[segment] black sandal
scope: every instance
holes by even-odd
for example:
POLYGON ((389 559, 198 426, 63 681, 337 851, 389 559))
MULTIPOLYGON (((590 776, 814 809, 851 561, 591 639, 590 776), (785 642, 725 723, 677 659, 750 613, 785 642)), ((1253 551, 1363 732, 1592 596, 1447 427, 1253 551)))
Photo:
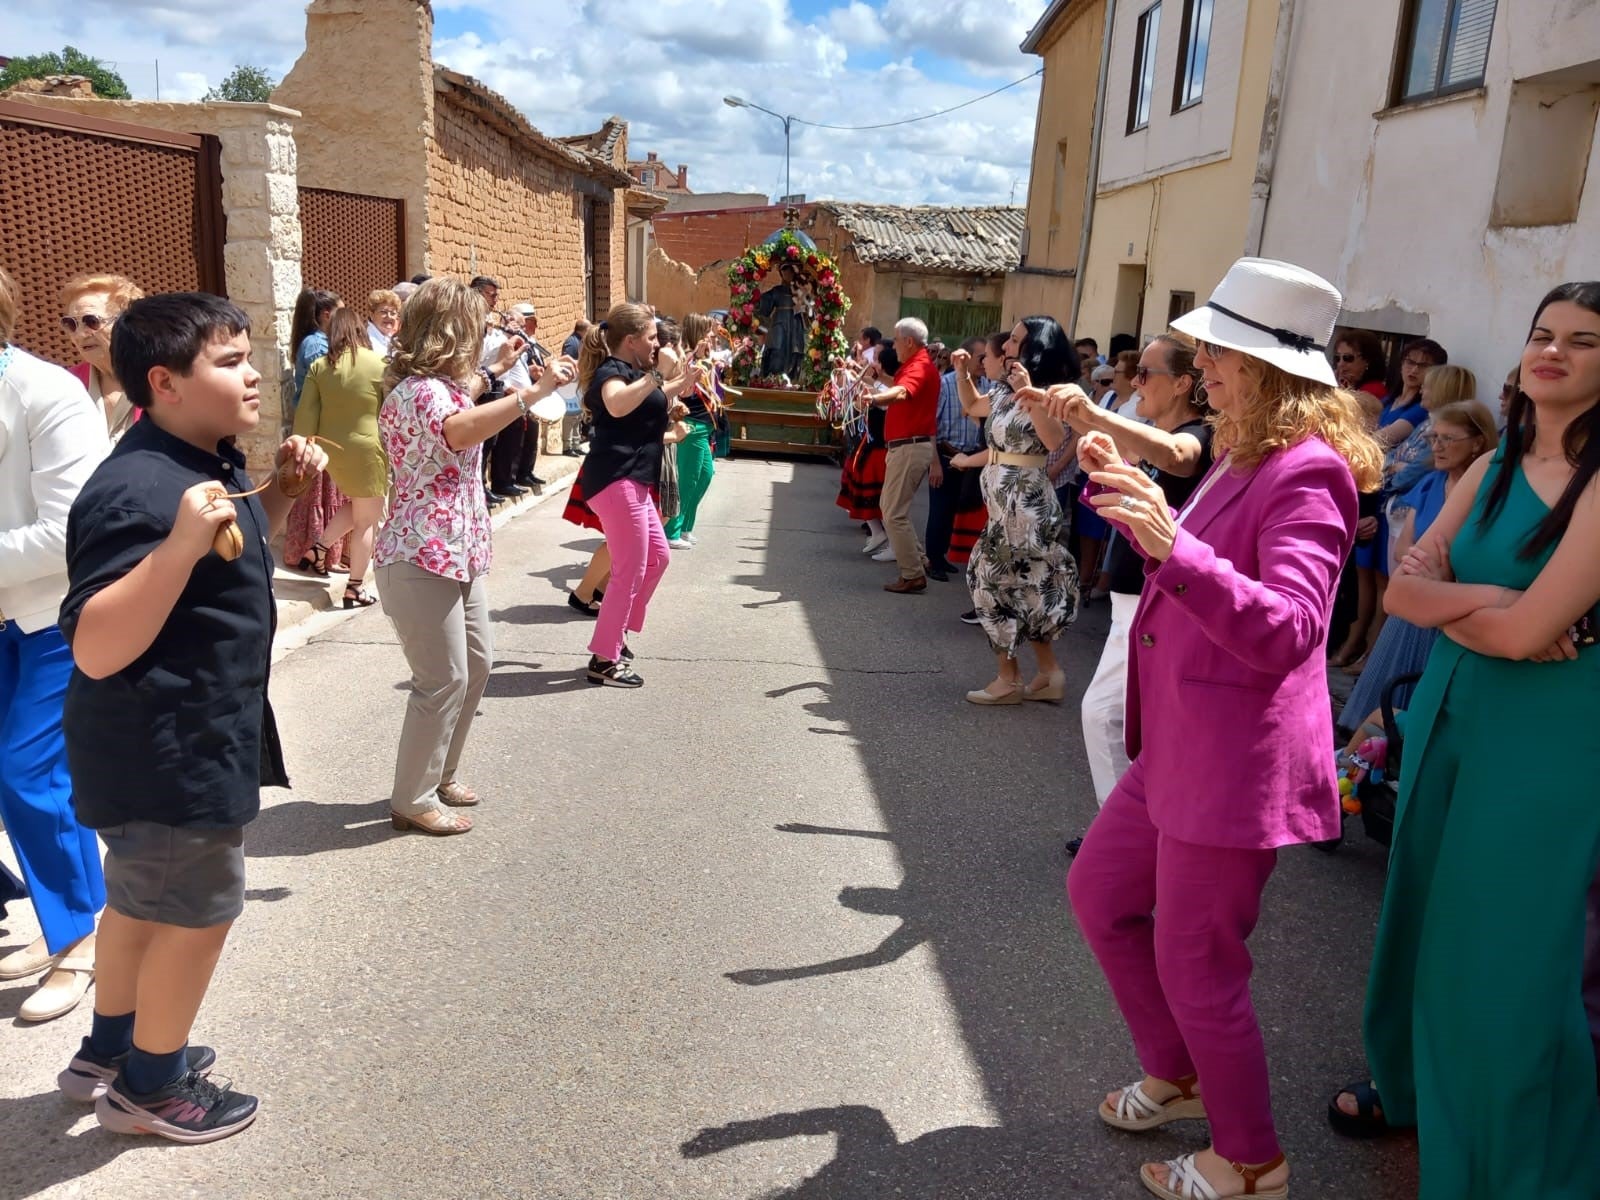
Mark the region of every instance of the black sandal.
POLYGON ((1392 1130, 1381 1110, 1381 1100, 1375 1087, 1368 1081, 1353 1082, 1342 1089, 1330 1101, 1328 1107, 1329 1123, 1335 1132, 1348 1138, 1369 1139, 1387 1135, 1392 1130), (1351 1094, 1356 1100, 1357 1114, 1353 1116, 1339 1108, 1338 1097, 1345 1094, 1351 1094))
POLYGON ((309 557, 301 559, 301 569, 306 570, 320 577, 327 578, 330 573, 328 561, 329 548, 317 542, 312 548, 309 557))
POLYGON ((359 607, 363 608, 371 606, 377 603, 377 597, 369 593, 360 585, 351 584, 344 589, 342 605, 344 609, 348 610, 359 607))

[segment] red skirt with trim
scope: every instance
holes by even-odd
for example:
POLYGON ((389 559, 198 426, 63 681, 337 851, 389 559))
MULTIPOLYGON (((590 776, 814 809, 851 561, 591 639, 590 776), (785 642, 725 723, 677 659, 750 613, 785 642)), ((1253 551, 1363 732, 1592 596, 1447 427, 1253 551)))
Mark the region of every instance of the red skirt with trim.
POLYGON ((981 467, 960 471, 961 487, 957 500, 950 545, 946 558, 953 564, 960 565, 968 562, 972 552, 987 523, 987 508, 983 498, 981 484, 981 467))
MULTIPOLYGON (((577 478, 574 478, 562 516, 564 520, 585 528, 604 534, 604 530, 597 515, 588 504, 577 478)), ((658 488, 651 488, 651 494, 659 514, 660 508, 660 497, 658 488)))
POLYGON ((858 521, 881 520, 881 494, 886 476, 886 449, 884 445, 863 440, 850 458, 846 460, 842 473, 841 485, 836 504, 845 510, 851 518, 858 521))

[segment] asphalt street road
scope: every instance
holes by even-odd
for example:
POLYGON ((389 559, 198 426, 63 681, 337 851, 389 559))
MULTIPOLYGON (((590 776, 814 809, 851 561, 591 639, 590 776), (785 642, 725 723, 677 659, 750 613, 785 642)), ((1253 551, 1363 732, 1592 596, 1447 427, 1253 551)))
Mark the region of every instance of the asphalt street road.
MULTIPOLYGON (((1205 1127, 1189 1122, 1140 1138, 1106 1130, 1093 1114, 1101 1095, 1139 1076, 1126 1033, 1065 906, 1061 844, 1094 814, 1075 703, 980 710, 962 700, 993 673, 981 632, 957 622, 967 594, 955 580, 910 598, 881 592, 893 569, 863 559, 859 531, 833 506, 837 472, 814 463, 722 463, 701 520, 701 547, 677 554, 637 647, 643 690, 591 689, 581 679, 590 625, 563 602, 596 541, 547 504, 498 531, 491 583, 497 662, 462 775, 485 796, 471 835, 439 840, 393 833, 384 811, 407 671, 381 607, 339 625, 283 661, 272 683, 295 790, 272 792, 246 839, 250 895, 194 1034, 219 1052, 218 1072, 263 1099, 256 1127, 219 1145, 189 1148, 108 1134, 53 1084, 88 1023, 86 1010, 37 1029, 12 1021, 27 985, 0 990, 0 1197, 523 1197, 593 1200, 917 1197, 921 1200, 1053 1200, 1141 1196, 1137 1165, 1205 1145, 1205 1127)), ((1342 1143, 1322 1115, 1331 1090, 1362 1072, 1358 1018, 1384 869, 1380 849, 1354 830, 1340 853, 1284 852, 1255 939, 1256 987, 1296 1198, 1414 1196, 1414 1145, 1342 1143)), ((1108 618, 1104 605, 1089 608, 1063 642, 1073 702, 1089 680, 1108 618)), ((14 911, 0 949, 34 936, 26 905, 14 911)), ((1222 777, 1194 779, 1195 789, 1235 786, 1222 777)))

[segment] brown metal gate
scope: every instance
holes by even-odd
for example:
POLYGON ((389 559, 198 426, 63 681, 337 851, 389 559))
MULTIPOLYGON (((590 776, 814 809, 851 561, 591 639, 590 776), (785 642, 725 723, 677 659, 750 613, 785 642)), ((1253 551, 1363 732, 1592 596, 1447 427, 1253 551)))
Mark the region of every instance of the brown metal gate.
POLYGON ((146 293, 198 290, 224 294, 223 241, 218 141, 215 137, 162 131, 14 101, 0 100, 0 264, 12 275, 20 293, 15 343, 37 355, 69 365, 79 359, 60 327, 60 288, 71 277, 85 273, 117 273, 133 279, 146 293))
POLYGON ((404 200, 303 187, 298 190, 302 237, 302 278, 305 286, 333 291, 351 306, 363 312, 370 291, 389 288, 405 278, 405 205, 404 200))

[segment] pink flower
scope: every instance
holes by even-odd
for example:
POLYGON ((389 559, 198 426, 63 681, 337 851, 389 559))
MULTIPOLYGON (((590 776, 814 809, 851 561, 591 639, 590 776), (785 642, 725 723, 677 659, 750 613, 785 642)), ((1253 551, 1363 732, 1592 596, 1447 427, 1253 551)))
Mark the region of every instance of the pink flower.
POLYGON ((416 561, 422 568, 436 574, 446 571, 451 566, 451 557, 449 549, 441 539, 431 538, 419 547, 416 561))

